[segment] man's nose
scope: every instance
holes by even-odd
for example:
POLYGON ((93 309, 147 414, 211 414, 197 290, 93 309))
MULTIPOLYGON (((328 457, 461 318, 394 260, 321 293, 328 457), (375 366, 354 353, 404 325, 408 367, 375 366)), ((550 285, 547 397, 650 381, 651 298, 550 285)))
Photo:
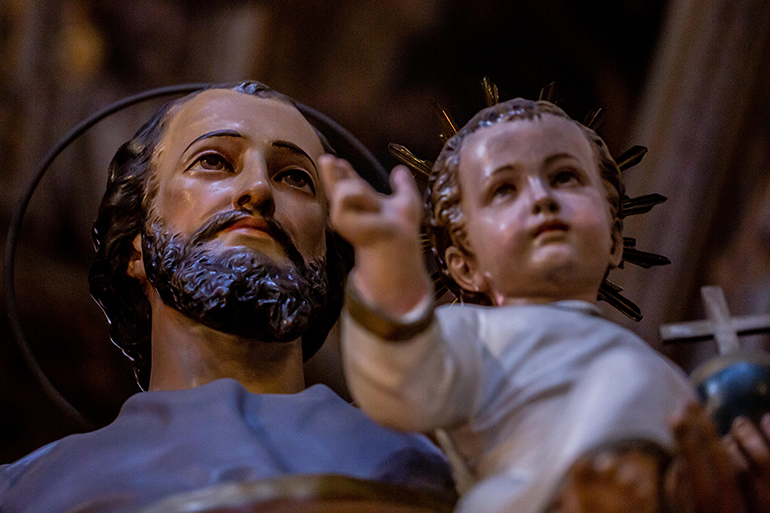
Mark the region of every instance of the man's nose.
POLYGON ((542 213, 557 213, 561 209, 557 199, 553 194, 553 190, 547 182, 541 177, 531 177, 529 180, 529 186, 531 197, 532 213, 536 215, 542 213))
POLYGON ((242 170, 238 187, 234 196, 234 207, 238 210, 246 210, 260 215, 264 217, 269 217, 273 215, 275 211, 275 203, 272 184, 269 176, 264 165, 259 163, 250 165, 251 169, 246 169, 242 170))

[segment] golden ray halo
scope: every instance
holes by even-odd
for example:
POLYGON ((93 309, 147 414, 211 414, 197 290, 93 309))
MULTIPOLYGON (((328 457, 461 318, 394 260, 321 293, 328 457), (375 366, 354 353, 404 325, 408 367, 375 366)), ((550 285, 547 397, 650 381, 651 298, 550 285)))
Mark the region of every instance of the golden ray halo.
MULTIPOLYGON (((624 289, 619 285, 605 278, 600 287, 598 294, 598 299, 607 303, 635 321, 641 321, 642 315, 639 306, 619 293, 624 289)), ((397 160, 410 168, 417 182, 427 186, 433 173, 433 165, 431 161, 419 158, 403 145, 390 143, 388 147, 390 152, 397 160)), ((636 249, 636 239, 628 237, 623 238, 624 249, 621 262, 618 267, 622 269, 626 262, 646 269, 653 266, 666 265, 672 263, 665 256, 636 249)), ((654 206, 664 202, 667 198, 659 194, 654 193, 632 198, 625 195, 621 202, 620 218, 648 213, 654 206)), ((457 133, 457 126, 449 112, 434 99, 430 99, 431 108, 439 124, 439 135, 444 143, 457 133)), ((639 164, 647 151, 645 146, 633 146, 614 159, 621 172, 639 164)), ((487 107, 491 107, 499 102, 498 87, 485 76, 481 82, 482 89, 487 107)), ((606 109, 598 108, 588 114, 582 124, 596 132, 606 117, 606 109)), ((430 275, 436 287, 435 298, 443 296, 449 289, 443 281, 443 273, 440 268, 430 275)), ((541 90, 539 100, 556 104, 556 94, 555 83, 551 82, 541 90)), ((431 252, 432 248, 427 234, 421 233, 421 242, 425 252, 431 252)))

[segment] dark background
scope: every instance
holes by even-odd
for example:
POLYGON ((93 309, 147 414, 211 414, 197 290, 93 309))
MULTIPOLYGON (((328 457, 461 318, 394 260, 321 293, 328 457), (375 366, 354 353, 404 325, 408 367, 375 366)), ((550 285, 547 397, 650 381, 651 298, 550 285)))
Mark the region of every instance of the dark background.
MULTIPOLYGON (((536 98, 542 86, 556 80, 562 107, 579 120, 595 106, 609 109, 601 133, 615 156, 635 143, 651 149, 643 164, 626 173, 630 196, 659 191, 671 199, 643 219, 628 219, 626 235, 638 237, 638 248, 667 254, 674 263, 664 269, 615 271, 612 276, 641 307, 646 319, 634 325, 610 310, 608 314, 658 347, 657 329, 660 323, 703 318, 698 291, 703 284, 722 284, 734 315, 768 312, 770 308, 770 77, 770 4, 764 0, 476 0, 196 1, 166 0, 0 0, 0 228, 4 236, 15 200, 38 160, 70 127, 109 102, 149 88, 180 83, 256 79, 330 115, 354 133, 390 168, 395 163, 387 153, 387 142, 401 142, 423 158, 434 159, 441 146, 427 101, 434 96, 461 124, 484 105, 479 83, 486 74, 499 86, 502 100, 518 96, 536 98)), ((115 151, 160 103, 140 105, 104 121, 60 156, 33 199, 17 251, 16 287, 22 320, 35 355, 62 394, 97 424, 108 424, 128 396, 137 391, 128 362, 108 340, 106 321, 88 295, 86 278, 91 257, 90 227, 105 183, 107 164, 115 151)), ((0 319, 0 463, 11 462, 43 444, 76 431, 77 427, 49 402, 22 362, 4 315, 0 319)), ((715 352, 711 343, 665 351, 687 369, 715 352)), ((326 379, 317 372, 335 357, 327 353, 309 370, 310 380, 326 379)), ((752 348, 766 344, 756 336, 745 343, 752 348)))

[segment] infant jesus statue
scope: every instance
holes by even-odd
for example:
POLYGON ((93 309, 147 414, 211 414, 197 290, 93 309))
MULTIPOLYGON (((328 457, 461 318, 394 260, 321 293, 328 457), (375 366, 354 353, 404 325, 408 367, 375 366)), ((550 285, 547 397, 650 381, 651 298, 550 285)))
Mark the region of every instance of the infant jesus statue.
POLYGON ((320 170, 330 198, 332 226, 355 247, 355 266, 348 283, 342 337, 345 372, 354 398, 363 410, 379 423, 403 430, 422 431, 444 428, 475 481, 462 493, 457 512, 533 512, 573 510, 568 484, 581 464, 595 473, 612 466, 615 482, 627 483, 621 497, 640 506, 633 511, 658 510, 663 472, 674 446, 669 417, 695 398, 684 374, 630 331, 604 319, 596 305, 598 290, 609 270, 620 264, 623 249, 622 224, 619 213, 623 190, 619 169, 601 138, 549 102, 516 99, 484 109, 446 143, 433 168, 428 205, 436 252, 446 275, 456 284, 464 304, 434 307, 432 288, 423 258, 420 236, 423 211, 415 185, 406 167, 396 167, 391 176, 393 195, 378 195, 346 162, 327 155, 321 159, 320 170))

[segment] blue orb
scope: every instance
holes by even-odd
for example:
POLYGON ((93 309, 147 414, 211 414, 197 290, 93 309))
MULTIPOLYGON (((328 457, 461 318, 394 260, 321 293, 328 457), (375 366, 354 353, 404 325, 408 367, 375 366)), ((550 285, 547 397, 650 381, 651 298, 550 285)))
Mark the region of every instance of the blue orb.
POLYGON ((765 413, 770 412, 770 354, 755 352, 739 352, 720 356, 708 361, 696 369, 691 377, 701 400, 714 420, 721 436, 729 432, 734 419, 739 416, 745 416, 756 424, 765 413))

